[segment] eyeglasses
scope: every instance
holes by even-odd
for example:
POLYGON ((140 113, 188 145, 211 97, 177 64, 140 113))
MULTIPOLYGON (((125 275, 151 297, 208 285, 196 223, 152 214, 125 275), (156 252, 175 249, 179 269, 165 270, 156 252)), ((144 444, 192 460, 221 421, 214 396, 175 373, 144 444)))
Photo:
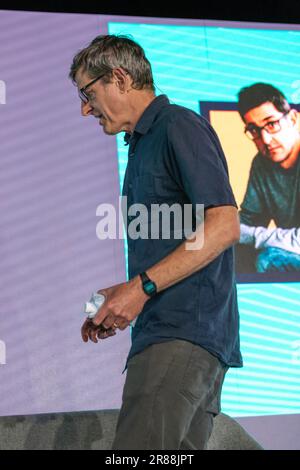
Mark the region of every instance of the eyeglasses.
POLYGON ((79 98, 83 101, 82 102, 86 104, 90 99, 88 95, 86 93, 87 88, 88 88, 97 81, 103 77, 104 77, 105 73, 102 74, 91 81, 86 85, 80 89, 78 91, 79 98))
POLYGON ((265 125, 260 127, 250 123, 251 124, 247 125, 244 132, 250 140, 254 140, 258 139, 261 135, 262 130, 266 130, 269 134, 274 134, 280 131, 281 130, 281 126, 280 122, 290 111, 290 110, 286 112, 277 120, 267 122, 265 125))

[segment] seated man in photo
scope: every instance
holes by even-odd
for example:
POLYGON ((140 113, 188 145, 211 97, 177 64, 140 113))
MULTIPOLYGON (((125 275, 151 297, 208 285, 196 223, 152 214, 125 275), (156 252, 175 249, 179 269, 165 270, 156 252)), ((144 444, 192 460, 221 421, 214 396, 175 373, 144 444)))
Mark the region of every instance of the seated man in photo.
MULTIPOLYGON (((240 209, 241 234, 238 256, 250 246, 254 255, 254 269, 258 272, 291 271, 300 271, 300 160, 299 156, 300 148, 300 139, 297 110, 291 108, 284 95, 276 88, 269 84, 257 83, 241 89, 238 95, 238 110, 245 124, 245 133, 256 145, 258 152, 253 159, 246 192, 240 209), (275 223, 276 228, 267 228, 272 219, 275 223)), ((243 261, 242 256, 238 262, 242 265, 243 261)))

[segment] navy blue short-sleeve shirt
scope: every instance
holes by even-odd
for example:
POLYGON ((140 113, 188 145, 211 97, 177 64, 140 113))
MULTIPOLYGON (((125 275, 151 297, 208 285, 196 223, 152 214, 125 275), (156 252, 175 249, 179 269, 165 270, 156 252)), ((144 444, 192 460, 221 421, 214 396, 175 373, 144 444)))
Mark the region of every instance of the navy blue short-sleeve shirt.
MULTIPOLYGON (((165 95, 160 95, 153 100, 143 113, 131 135, 125 134, 125 140, 129 144, 128 161, 124 181, 122 195, 127 197, 128 208, 134 203, 144 204, 149 210, 152 204, 176 204, 203 204, 205 208, 236 204, 229 182, 226 160, 217 135, 206 119, 188 109, 171 103, 165 95)), ((151 344, 178 339, 186 340, 203 347, 229 366, 238 367, 242 365, 239 338, 239 318, 234 268, 234 250, 231 246, 205 267, 148 300, 138 317, 132 331, 132 344, 127 360, 151 344)), ((185 239, 159 237, 128 239, 128 257, 129 279, 149 268, 173 251, 185 239)), ((132 216, 127 218, 127 226, 132 220, 132 216)))

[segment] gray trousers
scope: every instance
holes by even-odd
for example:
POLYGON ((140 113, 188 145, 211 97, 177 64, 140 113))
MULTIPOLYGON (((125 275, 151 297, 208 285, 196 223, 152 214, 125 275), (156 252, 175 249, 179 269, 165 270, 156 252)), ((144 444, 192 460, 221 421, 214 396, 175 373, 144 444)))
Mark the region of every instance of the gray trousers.
POLYGON ((224 366, 217 358, 204 349, 187 341, 181 340, 172 340, 167 342, 152 345, 131 358, 128 363, 127 375, 123 392, 123 401, 118 421, 112 449, 117 450, 196 450, 205 449, 213 427, 213 417, 220 412, 220 398, 223 381, 228 367, 224 366))

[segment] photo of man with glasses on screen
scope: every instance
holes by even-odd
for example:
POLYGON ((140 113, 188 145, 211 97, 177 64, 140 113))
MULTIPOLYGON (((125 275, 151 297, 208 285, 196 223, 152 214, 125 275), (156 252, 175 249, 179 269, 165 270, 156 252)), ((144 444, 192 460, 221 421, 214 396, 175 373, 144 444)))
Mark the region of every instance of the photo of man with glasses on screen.
POLYGON ((258 152, 252 162, 249 179, 240 212, 241 232, 240 243, 237 247, 237 254, 240 266, 237 271, 249 272, 247 260, 252 259, 254 271, 262 273, 269 272, 287 272, 300 271, 300 137, 297 111, 290 106, 282 92, 270 84, 256 83, 240 90, 238 96, 238 111, 245 125, 245 133, 254 143, 258 152), (273 220, 273 228, 268 226, 273 220))

